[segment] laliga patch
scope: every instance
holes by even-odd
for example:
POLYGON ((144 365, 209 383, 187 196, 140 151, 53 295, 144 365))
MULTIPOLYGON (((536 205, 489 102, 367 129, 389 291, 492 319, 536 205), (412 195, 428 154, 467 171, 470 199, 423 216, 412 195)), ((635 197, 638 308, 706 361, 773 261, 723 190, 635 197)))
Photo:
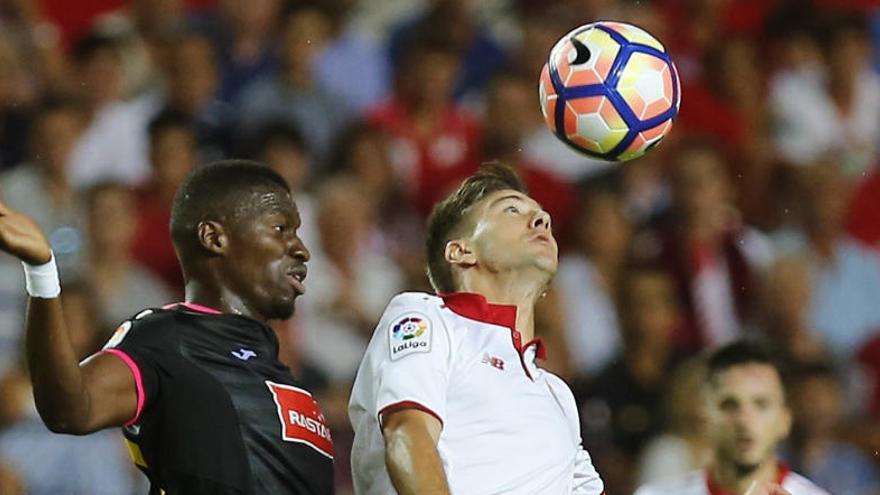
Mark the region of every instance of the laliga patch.
POLYGON ((104 346, 103 349, 108 349, 113 348, 119 345, 123 340, 129 331, 131 329, 132 325, 131 321, 125 321, 116 329, 114 333, 108 341, 104 346))
POLYGON ((409 313, 396 320, 391 326, 389 333, 390 354, 392 360, 396 360, 410 354, 422 352, 429 352, 431 347, 431 330, 428 318, 423 315, 416 313, 409 313))

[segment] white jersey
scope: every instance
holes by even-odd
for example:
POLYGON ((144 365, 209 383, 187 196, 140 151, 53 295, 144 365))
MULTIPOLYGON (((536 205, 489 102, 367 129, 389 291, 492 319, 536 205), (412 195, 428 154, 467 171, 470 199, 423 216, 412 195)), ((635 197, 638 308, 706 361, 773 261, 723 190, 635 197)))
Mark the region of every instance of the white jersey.
POLYGON ((403 293, 391 300, 370 342, 353 386, 349 412, 355 433, 351 459, 355 493, 362 495, 395 494, 385 466, 384 442, 379 422, 383 413, 412 407, 436 416, 443 426, 437 446, 452 494, 569 494, 600 495, 604 486, 580 440, 580 425, 573 395, 563 380, 535 366, 534 359, 544 351, 540 339, 524 344, 515 328, 516 307, 489 304, 480 295, 460 293, 440 297, 421 293, 403 293))
MULTIPOLYGON (((732 495, 731 493, 720 488, 712 477, 711 472, 707 470, 699 470, 691 473, 684 477, 672 480, 650 483, 641 487, 634 495, 732 495)), ((826 491, 814 484, 806 478, 790 470, 785 466, 781 464, 778 483, 792 495, 830 495, 826 491)))

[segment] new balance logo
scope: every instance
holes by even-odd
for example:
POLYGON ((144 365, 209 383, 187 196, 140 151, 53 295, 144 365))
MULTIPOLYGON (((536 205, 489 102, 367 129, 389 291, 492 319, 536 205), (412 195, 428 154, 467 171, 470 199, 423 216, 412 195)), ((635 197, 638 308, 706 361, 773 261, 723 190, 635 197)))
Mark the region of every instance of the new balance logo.
POLYGON ((492 357, 487 354, 484 354, 481 363, 488 364, 500 370, 504 370, 504 361, 501 359, 496 357, 492 357))
POLYGON ((253 357, 256 357, 256 353, 251 350, 242 348, 238 351, 232 351, 231 354, 235 357, 243 361, 246 361, 253 357))

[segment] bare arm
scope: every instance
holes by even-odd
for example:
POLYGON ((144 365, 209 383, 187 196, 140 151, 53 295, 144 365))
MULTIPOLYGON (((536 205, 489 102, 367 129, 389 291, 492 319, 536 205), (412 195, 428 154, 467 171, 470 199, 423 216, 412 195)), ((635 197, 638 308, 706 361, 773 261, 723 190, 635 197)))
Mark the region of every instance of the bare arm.
POLYGON ((449 489, 441 460, 436 447, 442 427, 441 423, 433 416, 418 409, 407 409, 391 413, 383 418, 383 430, 385 442, 385 453, 386 465, 393 485, 400 495, 449 495, 449 489))
MULTIPOLYGON (((120 426, 133 417, 137 406, 137 392, 133 375, 122 360, 112 355, 97 355, 79 365, 67 332, 60 299, 29 297, 26 324, 26 355, 34 390, 35 401, 39 414, 48 428, 55 432, 85 434, 110 426, 120 426)), ((51 259, 51 250, 42 232, 31 219, 0 203, 0 249, 32 265, 44 264, 51 259)))

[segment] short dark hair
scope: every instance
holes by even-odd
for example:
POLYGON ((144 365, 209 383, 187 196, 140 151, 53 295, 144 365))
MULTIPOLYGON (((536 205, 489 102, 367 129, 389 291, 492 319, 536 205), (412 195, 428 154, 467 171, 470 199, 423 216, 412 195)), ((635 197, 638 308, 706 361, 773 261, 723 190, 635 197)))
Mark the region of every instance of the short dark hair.
POLYGON ((172 239, 178 253, 196 245, 197 241, 196 233, 199 223, 208 220, 230 221, 244 213, 252 211, 249 207, 253 206, 249 201, 255 192, 279 189, 289 192, 289 187, 284 179, 277 173, 264 164, 248 160, 228 159, 218 161, 195 169, 185 180, 177 192, 172 207, 170 226, 172 239))
POLYGON ((148 134, 152 143, 164 132, 170 129, 180 129, 192 133, 194 132, 194 123, 192 117, 183 112, 166 108, 156 115, 148 124, 148 134))
POLYGON ((785 371, 767 343, 754 338, 741 338, 719 347, 710 354, 707 360, 706 370, 708 383, 712 384, 717 375, 733 367, 751 364, 757 364, 771 366, 777 373, 781 382, 785 382, 785 371))
POLYGON ((513 169, 498 162, 492 162, 482 165, 479 171, 462 182, 456 190, 443 200, 435 205, 427 221, 426 242, 427 275, 434 289, 439 293, 455 292, 456 288, 450 264, 445 259, 445 251, 447 243, 460 233, 459 230, 469 209, 491 193, 509 189, 528 194, 527 188, 513 169))
POLYGON ((92 60, 96 54, 104 51, 108 51, 117 56, 120 43, 119 39, 112 35, 95 30, 87 33, 77 41, 73 47, 71 52, 72 58, 76 64, 81 65, 92 60))

